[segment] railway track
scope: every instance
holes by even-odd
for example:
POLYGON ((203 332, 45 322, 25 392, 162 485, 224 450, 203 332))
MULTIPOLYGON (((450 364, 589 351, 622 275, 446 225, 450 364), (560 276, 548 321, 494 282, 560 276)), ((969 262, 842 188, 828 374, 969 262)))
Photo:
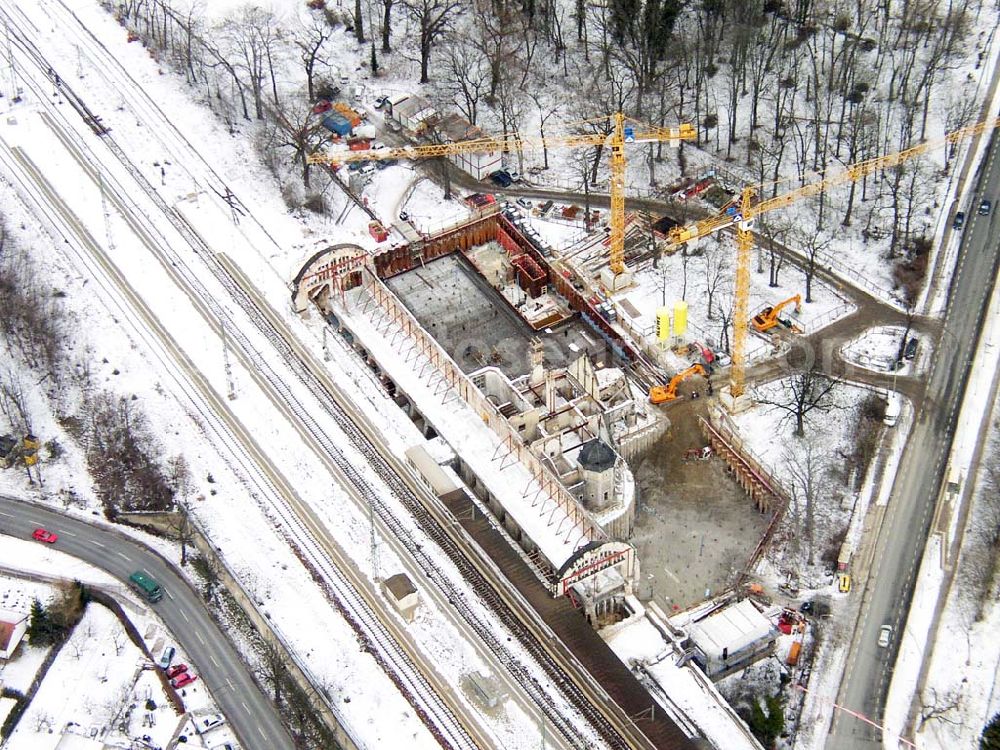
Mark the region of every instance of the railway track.
MULTIPOLYGON (((609 748, 648 747, 642 735, 612 714, 610 718, 594 704, 603 704, 609 700, 597 687, 581 688, 576 681, 588 684, 588 676, 573 674, 572 668, 565 668, 544 644, 535 627, 524 623, 523 603, 506 590, 486 561, 478 560, 451 535, 449 519, 434 501, 402 478, 409 476, 360 413, 328 377, 309 352, 294 339, 283 322, 259 297, 238 269, 223 256, 217 255, 172 207, 168 206, 140 169, 134 165, 110 134, 105 133, 101 140, 194 249, 229 296, 286 363, 382 481, 411 514, 425 534, 437 543, 464 577, 461 586, 444 574, 438 562, 414 539, 411 530, 385 506, 374 487, 339 448, 288 385, 269 368, 265 377, 302 426, 327 452, 341 473, 378 514, 381 524, 402 542, 422 570, 444 593, 487 646, 540 707, 552 727, 576 747, 592 746, 592 742, 564 713, 533 671, 511 652, 496 631, 494 620, 485 618, 466 598, 467 587, 494 613, 541 668, 543 677, 558 687, 561 697, 575 707, 609 748)), ((179 257, 169 260, 180 268, 211 316, 218 318, 239 350, 253 354, 255 347, 232 316, 219 305, 179 257)), ((84 117, 93 116, 85 104, 63 84, 63 91, 84 117)), ((177 137, 189 155, 198 153, 176 133, 177 137)), ((287 519, 293 529, 302 527, 292 516, 287 519)), ((39 54, 38 65, 45 63, 39 54)))

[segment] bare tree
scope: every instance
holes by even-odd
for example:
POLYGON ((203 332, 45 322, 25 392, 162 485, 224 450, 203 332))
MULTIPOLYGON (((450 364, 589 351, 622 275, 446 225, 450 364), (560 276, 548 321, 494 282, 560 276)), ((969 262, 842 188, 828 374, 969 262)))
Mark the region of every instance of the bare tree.
POLYGON ((918 732, 922 729, 923 725, 932 721, 937 721, 957 726, 963 725, 964 721, 962 714, 962 702, 961 688, 953 687, 943 694, 939 694, 936 688, 929 686, 921 697, 920 716, 917 727, 918 732))
POLYGON ((789 446, 785 452, 785 463, 792 480, 790 490, 793 498, 802 508, 802 517, 796 520, 800 522, 794 533, 797 538, 800 532, 806 544, 805 564, 811 567, 815 564, 815 506, 829 468, 829 460, 816 449, 812 439, 806 439, 803 444, 801 453, 796 451, 794 446, 789 446))
POLYGON ((404 0, 403 4, 408 14, 417 25, 419 30, 419 43, 421 72, 420 83, 429 83, 429 64, 431 52, 434 44, 447 30, 450 26, 454 17, 460 13, 464 6, 461 0, 404 0))
POLYGON ((805 434, 804 426, 806 417, 813 411, 824 413, 837 406, 834 397, 838 385, 838 381, 820 372, 815 363, 810 369, 801 371, 781 381, 781 392, 772 398, 758 392, 755 397, 756 402, 786 412, 786 419, 794 419, 794 434, 802 438, 805 434))
POLYGON ((360 44, 363 44, 366 40, 364 35, 363 20, 363 12, 361 0, 355 0, 353 24, 356 41, 360 44))
POLYGON ((385 54, 391 51, 390 40, 392 22, 391 19, 393 7, 396 5, 396 0, 381 0, 383 13, 382 26, 382 50, 385 54))
MULTIPOLYGON (((543 168, 547 170, 549 168, 548 157, 548 149, 545 143, 545 126, 549 119, 559 111, 560 106, 558 103, 546 102, 535 89, 532 89, 529 94, 537 109, 539 114, 539 136, 542 140, 543 168)), ((589 216, 589 211, 586 211, 585 216, 589 216)))
POLYGON ((447 76, 453 100, 465 118, 473 125, 478 124, 479 104, 484 95, 490 73, 487 65, 478 51, 462 38, 454 38, 448 46, 445 63, 447 76))
POLYGON ((275 106, 280 106, 274 69, 279 47, 278 43, 281 36, 276 18, 273 13, 258 6, 243 6, 238 14, 224 19, 221 28, 223 36, 239 59, 238 67, 244 70, 249 81, 257 119, 264 119, 264 91, 266 74, 270 74, 271 87, 275 106))
POLYGON ((308 98, 311 103, 315 97, 314 89, 317 66, 326 64, 324 47, 333 34, 333 29, 322 15, 317 13, 312 13, 308 15, 308 20, 295 39, 295 43, 300 52, 300 57, 306 76, 308 98))
POLYGON ((0 378, 0 410, 14 430, 23 435, 32 434, 31 421, 27 406, 19 373, 12 369, 8 369, 0 378))
POLYGON ((708 320, 714 320, 716 317, 713 307, 717 292, 723 282, 731 277, 730 253, 720 246, 721 242, 717 236, 713 249, 705 251, 703 255, 705 270, 705 276, 707 311, 708 320))
POLYGON ((812 283, 816 273, 820 254, 826 252, 832 243, 832 236, 818 232, 808 233, 799 231, 796 238, 805 257, 802 269, 805 281, 806 292, 804 298, 806 303, 812 302, 812 283))

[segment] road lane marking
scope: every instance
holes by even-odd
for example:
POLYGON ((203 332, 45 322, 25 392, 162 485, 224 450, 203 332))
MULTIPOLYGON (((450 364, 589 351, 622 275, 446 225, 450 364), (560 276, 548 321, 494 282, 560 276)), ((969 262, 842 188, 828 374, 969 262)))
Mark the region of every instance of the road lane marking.
MULTIPOLYGON (((226 682, 228 686, 231 691, 235 692, 235 688, 230 679, 227 676, 226 681, 226 682)), ((213 660, 214 662, 214 658, 213 656, 213 660)))
POLYGON ((260 732, 261 737, 265 739, 266 741, 266 736, 263 730, 259 724, 258 723, 257 727, 259 734, 260 732))
POLYGON ((170 600, 174 600, 175 598, 169 590, 166 590, 166 594, 167 596, 170 600))
POLYGON ((102 543, 98 541, 94 540, 93 539, 92 544, 103 549, 107 547, 102 543))
POLYGON ((130 562, 130 558, 128 556, 121 552, 117 552, 116 554, 123 559, 129 562, 130 562))
POLYGON ((190 623, 190 621, 187 615, 185 610, 180 610, 180 613, 186 623, 190 623))
POLYGON ((214 655, 215 654, 210 654, 210 659, 213 664, 217 669, 221 666, 217 661, 214 655))
POLYGON ((250 714, 250 710, 246 703, 243 701, 241 701, 241 704, 247 714, 250 714))
POLYGON ((195 634, 199 642, 202 646, 206 646, 207 645, 203 639, 201 634, 200 631, 195 631, 195 634))
POLYGON ((77 535, 72 532, 62 531, 61 534, 65 536, 74 537, 74 539, 77 535))

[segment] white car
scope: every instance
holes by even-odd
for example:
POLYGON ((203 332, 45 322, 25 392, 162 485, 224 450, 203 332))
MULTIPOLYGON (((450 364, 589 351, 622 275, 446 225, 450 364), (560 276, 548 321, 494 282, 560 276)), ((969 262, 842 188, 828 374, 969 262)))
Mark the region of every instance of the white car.
POLYGON ((891 625, 883 625, 880 629, 877 643, 879 647, 886 648, 889 646, 891 639, 893 630, 891 625))

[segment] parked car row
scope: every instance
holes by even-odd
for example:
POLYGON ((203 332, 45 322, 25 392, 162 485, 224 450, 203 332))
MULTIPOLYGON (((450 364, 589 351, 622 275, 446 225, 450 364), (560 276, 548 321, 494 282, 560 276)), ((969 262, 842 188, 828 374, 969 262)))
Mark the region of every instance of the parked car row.
POLYGON ((489 180, 499 187, 505 188, 516 182, 520 182, 521 178, 518 172, 505 169, 501 169, 493 172, 488 175, 489 180))
POLYGON ((176 653, 176 649, 172 646, 167 646, 162 653, 160 658, 158 664, 164 671, 172 687, 176 689, 180 689, 196 681, 197 676, 190 672, 188 665, 183 663, 175 664, 171 663, 176 653))

